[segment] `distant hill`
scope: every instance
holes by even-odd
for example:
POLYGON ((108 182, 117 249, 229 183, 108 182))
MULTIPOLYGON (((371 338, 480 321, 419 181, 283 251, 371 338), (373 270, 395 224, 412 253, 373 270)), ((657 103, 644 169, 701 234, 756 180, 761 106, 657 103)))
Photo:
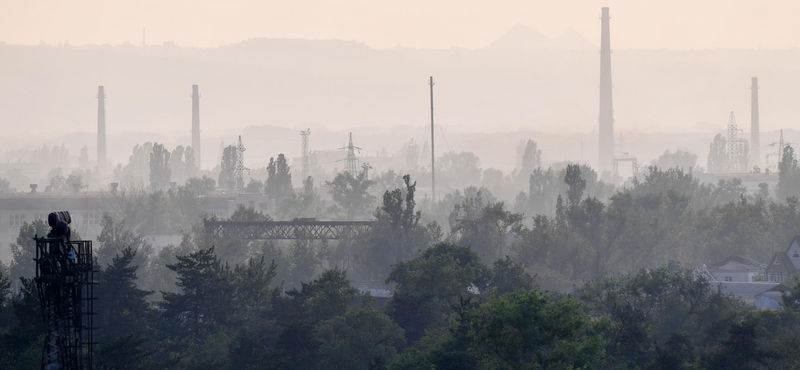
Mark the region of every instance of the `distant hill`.
POLYGON ((531 27, 521 24, 516 24, 504 34, 487 46, 486 49, 529 49, 534 50, 539 49, 565 51, 579 51, 594 50, 598 49, 597 47, 574 30, 570 28, 555 38, 549 38, 531 27))

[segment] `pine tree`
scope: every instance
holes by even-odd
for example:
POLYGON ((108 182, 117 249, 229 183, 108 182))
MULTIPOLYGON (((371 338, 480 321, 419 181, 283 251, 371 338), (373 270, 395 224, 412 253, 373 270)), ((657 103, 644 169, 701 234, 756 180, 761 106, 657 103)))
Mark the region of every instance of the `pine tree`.
POLYGON ((219 260, 214 254, 214 246, 209 249, 200 250, 187 256, 177 256, 178 262, 174 264, 168 264, 167 268, 177 273, 177 285, 180 289, 180 293, 162 292, 163 300, 162 308, 168 324, 171 328, 172 333, 183 337, 190 336, 196 341, 200 340, 216 328, 227 323, 233 309, 233 302, 231 298, 230 269, 222 265, 219 260))
POLYGON ((137 251, 129 247, 122 249, 122 254, 117 254, 106 268, 97 274, 98 283, 96 296, 102 304, 98 306, 98 335, 101 337, 106 335, 119 336, 131 334, 135 331, 141 331, 149 309, 146 297, 154 292, 139 289, 136 284, 138 266, 132 264, 136 258, 137 251))

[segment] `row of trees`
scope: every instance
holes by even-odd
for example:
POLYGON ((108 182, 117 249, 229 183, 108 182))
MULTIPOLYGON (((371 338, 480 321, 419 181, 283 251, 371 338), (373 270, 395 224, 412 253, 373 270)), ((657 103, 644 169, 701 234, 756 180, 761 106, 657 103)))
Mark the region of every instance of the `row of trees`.
MULTIPOLYGON (((800 283, 783 297, 783 311, 756 311, 690 271, 659 268, 592 280, 566 295, 542 291, 521 265, 506 257, 487 265, 470 247, 439 243, 423 249, 393 266, 384 280, 395 287, 393 296, 384 304, 352 287, 346 271, 332 267, 297 288, 287 289, 276 278, 279 267, 263 258, 253 258, 232 267, 219 259, 216 248, 188 250, 175 256, 174 262, 165 265, 176 277, 174 286, 162 291, 157 301, 147 301, 153 292, 139 288, 138 252, 126 246, 99 270, 96 364, 100 369, 298 369, 514 369, 635 369, 792 369, 800 365, 796 344, 800 338, 800 283)), ((25 369, 39 367, 43 330, 36 287, 30 279, 22 278, 19 293, 12 293, 5 271, 0 276, 0 364, 4 369, 25 369)))

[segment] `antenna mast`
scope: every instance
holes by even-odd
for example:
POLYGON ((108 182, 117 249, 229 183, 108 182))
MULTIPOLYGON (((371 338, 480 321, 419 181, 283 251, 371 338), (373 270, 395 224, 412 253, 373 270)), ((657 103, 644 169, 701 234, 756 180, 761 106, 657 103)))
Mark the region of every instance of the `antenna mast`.
POLYGON ((310 173, 310 157, 308 143, 308 137, 310 134, 310 128, 306 130, 300 132, 302 139, 302 180, 305 181, 309 177, 310 173))
POLYGON ((432 190, 432 199, 434 203, 436 200, 435 174, 435 155, 434 132, 434 108, 433 91, 434 81, 432 76, 430 76, 429 84, 430 88, 431 112, 431 168, 432 190))

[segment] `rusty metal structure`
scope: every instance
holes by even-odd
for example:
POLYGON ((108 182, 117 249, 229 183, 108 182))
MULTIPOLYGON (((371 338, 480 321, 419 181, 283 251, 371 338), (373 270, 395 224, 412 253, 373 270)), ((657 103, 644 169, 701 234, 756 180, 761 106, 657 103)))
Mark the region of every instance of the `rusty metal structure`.
POLYGON ((320 240, 357 239, 365 237, 371 230, 374 225, 374 221, 318 221, 314 219, 305 219, 301 218, 290 221, 234 221, 204 220, 205 234, 217 237, 250 240, 280 240, 311 239, 320 240))
POLYGON ((94 293, 92 241, 70 240, 70 228, 71 218, 68 212, 53 212, 47 217, 51 230, 46 237, 35 237, 36 247, 36 282, 46 330, 40 369, 76 370, 93 369, 94 323, 94 293))

